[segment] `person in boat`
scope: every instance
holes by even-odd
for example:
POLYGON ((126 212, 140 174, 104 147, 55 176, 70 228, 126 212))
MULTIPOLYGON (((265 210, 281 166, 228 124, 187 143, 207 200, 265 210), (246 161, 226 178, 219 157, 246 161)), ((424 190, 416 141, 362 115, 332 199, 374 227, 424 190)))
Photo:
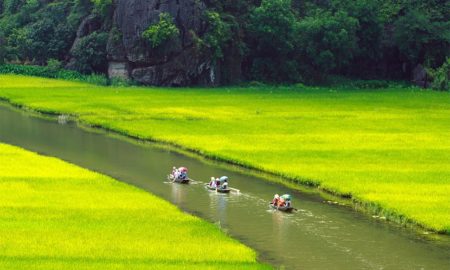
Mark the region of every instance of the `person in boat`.
POLYGON ((280 196, 277 203, 277 207, 285 207, 286 203, 285 199, 281 196, 280 196))
POLYGON ((280 196, 277 194, 275 194, 273 200, 272 201, 272 205, 277 206, 278 204, 278 203, 280 196))
POLYGON ((224 190, 228 189, 228 180, 226 180, 228 179, 224 180, 220 188, 224 190))
POLYGON ((181 180, 185 180, 189 177, 187 175, 188 169, 185 167, 181 167, 178 169, 179 173, 177 178, 181 180))
POLYGON ((221 183, 219 178, 216 178, 215 180, 216 184, 216 188, 219 187, 220 187, 221 183))
POLYGON ((291 195, 287 194, 285 194, 281 196, 280 199, 283 200, 284 204, 282 207, 291 207, 291 195))
POLYGON ((228 177, 226 176, 222 176, 219 180, 220 186, 219 184, 220 189, 228 189, 228 177))
POLYGON ((209 186, 212 188, 216 188, 217 187, 216 180, 214 177, 211 177, 211 181, 209 182, 209 186))
POLYGON ((178 178, 179 174, 179 170, 174 166, 171 174, 174 180, 178 178))

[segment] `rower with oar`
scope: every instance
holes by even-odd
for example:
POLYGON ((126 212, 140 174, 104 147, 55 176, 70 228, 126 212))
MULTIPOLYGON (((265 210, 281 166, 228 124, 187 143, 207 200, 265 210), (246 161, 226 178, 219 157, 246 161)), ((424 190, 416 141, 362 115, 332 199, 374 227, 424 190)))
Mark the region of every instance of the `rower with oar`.
POLYGON ((292 207, 292 199, 291 195, 287 194, 280 196, 277 193, 276 195, 275 193, 274 198, 270 204, 270 205, 273 209, 278 210, 285 212, 291 212, 296 209, 292 207))
POLYGON ((172 173, 168 175, 168 179, 173 182, 188 184, 190 180, 187 174, 188 173, 188 169, 185 167, 181 167, 179 168, 173 167, 172 173))
POLYGON ((210 190, 216 190, 217 192, 224 193, 228 193, 231 191, 239 192, 239 190, 238 189, 230 188, 229 185, 228 180, 230 179, 226 176, 223 176, 219 178, 211 177, 211 181, 205 186, 210 190))

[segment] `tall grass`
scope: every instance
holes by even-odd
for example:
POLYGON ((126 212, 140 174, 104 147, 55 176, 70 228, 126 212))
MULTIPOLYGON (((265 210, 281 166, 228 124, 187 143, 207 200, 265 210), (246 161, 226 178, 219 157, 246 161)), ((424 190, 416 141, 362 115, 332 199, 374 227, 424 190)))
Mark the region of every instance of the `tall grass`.
POLYGON ((150 194, 107 177, 78 167, 53 158, 45 157, 11 146, 0 144, 0 254, 0 269, 269 269, 269 267, 256 263, 255 252, 234 240, 229 238, 215 226, 190 215, 183 213, 174 206, 150 194))
POLYGON ((450 94, 411 88, 392 88, 363 90, 299 87, 265 87, 202 89, 179 89, 106 87, 54 80, 16 76, 0 76, 0 96, 13 102, 44 111, 69 113, 78 116, 79 120, 89 124, 101 126, 134 136, 166 142, 199 152, 205 155, 235 162, 247 166, 279 174, 306 183, 312 183, 324 189, 341 194, 350 194, 357 200, 370 203, 436 231, 450 233, 450 94))
POLYGON ((104 86, 109 84, 109 80, 105 75, 93 74, 88 75, 79 73, 79 72, 64 69, 56 68, 49 66, 20 65, 10 64, 4 64, 0 66, 0 74, 10 74, 23 75, 43 77, 50 78, 55 78, 73 81, 77 81, 100 85, 104 86))

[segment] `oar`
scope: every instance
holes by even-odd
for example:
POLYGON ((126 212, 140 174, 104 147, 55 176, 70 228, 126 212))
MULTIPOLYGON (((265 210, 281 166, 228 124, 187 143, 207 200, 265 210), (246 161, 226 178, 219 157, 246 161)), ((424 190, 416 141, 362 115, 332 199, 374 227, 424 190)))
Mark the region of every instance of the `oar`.
POLYGON ((240 193, 240 190, 238 189, 229 187, 230 190, 236 192, 236 193, 240 193))

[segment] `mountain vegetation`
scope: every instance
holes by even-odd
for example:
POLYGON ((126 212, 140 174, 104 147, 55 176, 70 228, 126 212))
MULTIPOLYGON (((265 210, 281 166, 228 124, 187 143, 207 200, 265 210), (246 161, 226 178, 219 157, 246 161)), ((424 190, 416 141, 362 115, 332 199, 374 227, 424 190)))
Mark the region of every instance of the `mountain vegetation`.
POLYGON ((141 16, 142 20, 130 21, 130 14, 139 14, 120 0, 57 0, 51 1, 29 0, 0 0, 0 61, 41 65, 46 65, 51 58, 60 61, 65 67, 84 73, 107 73, 109 63, 118 61, 126 64, 126 74, 142 83, 165 85, 222 84, 245 80, 254 80, 279 83, 290 83, 294 82, 315 83, 326 81, 333 75, 369 79, 394 79, 409 80, 418 64, 423 66, 430 78, 438 77, 433 85, 440 89, 448 89, 448 59, 450 55, 450 2, 445 0, 239 0, 228 1, 208 0, 199 1, 185 0, 167 4, 156 0, 133 0, 142 12, 144 6, 149 13, 141 16), (170 78, 163 77, 153 67, 162 67, 166 73, 181 69, 171 62, 181 62, 190 69, 182 74, 176 73, 170 78), (181 52, 186 52, 198 61, 177 58, 181 52), (158 79, 150 81, 144 77, 154 74, 158 79), (172 5, 177 5, 179 9, 176 14, 172 5))

